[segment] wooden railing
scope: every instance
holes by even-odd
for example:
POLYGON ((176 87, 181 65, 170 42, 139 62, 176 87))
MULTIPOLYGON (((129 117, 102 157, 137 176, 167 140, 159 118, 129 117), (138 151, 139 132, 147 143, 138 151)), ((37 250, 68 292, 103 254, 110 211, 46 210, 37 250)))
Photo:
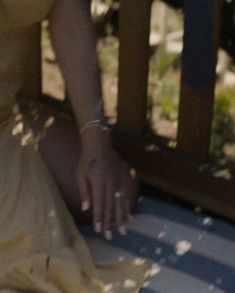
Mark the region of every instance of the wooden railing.
MULTIPOLYGON (((162 145, 161 140, 157 135, 149 135, 149 122, 147 118, 147 94, 150 49, 149 48, 150 21, 152 0, 121 0, 119 36, 120 40, 119 68, 118 113, 118 121, 113 132, 114 147, 137 169, 142 181, 161 188, 185 200, 209 209, 219 215, 235 220, 235 182, 232 170, 230 177, 222 178, 210 166, 210 140, 211 136, 214 104, 215 74, 220 27, 220 19, 222 0, 185 0, 184 48, 182 55, 182 71, 177 141, 177 147, 173 149, 162 145), (158 147, 151 151, 146 150, 149 144, 153 144, 158 147)), ((39 74, 40 70, 38 32, 36 32, 34 49, 36 58, 34 62, 34 69, 29 69, 30 79, 24 91, 25 95, 39 96, 41 82, 39 74)))
POLYGON ((114 138, 116 147, 139 172, 142 181, 153 185, 172 193, 181 198, 192 203, 207 208, 220 215, 235 220, 235 182, 232 170, 225 170, 232 176, 218 177, 221 172, 215 171, 210 164, 210 144, 213 116, 217 55, 220 31, 220 22, 222 6, 222 0, 184 0, 184 7, 185 20, 184 25, 184 47, 182 55, 182 72, 179 111, 177 142, 176 150, 162 146, 161 139, 156 136, 149 136, 149 124, 147 120, 147 95, 149 48, 149 38, 151 7, 152 3, 150 0, 124 0, 121 3, 120 22, 119 92, 118 99, 118 121, 114 138), (154 143, 158 147, 148 152, 146 146, 154 143))

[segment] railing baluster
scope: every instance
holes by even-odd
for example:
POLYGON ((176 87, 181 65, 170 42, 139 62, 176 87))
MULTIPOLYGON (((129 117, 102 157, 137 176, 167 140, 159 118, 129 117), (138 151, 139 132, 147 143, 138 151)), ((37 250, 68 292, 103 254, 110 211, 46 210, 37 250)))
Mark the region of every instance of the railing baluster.
POLYGON ((120 45, 119 68, 119 86, 118 105, 117 109, 118 115, 118 128, 119 128, 133 134, 142 135, 146 128, 147 96, 147 92, 149 53, 149 34, 150 30, 151 0, 121 0, 120 17, 120 28, 119 33, 120 45))
POLYGON ((221 7, 221 0, 185 0, 185 18, 184 47, 182 61, 182 67, 181 96, 179 110, 178 142, 177 147, 178 151, 182 152, 200 161, 204 161, 208 159, 212 126, 214 98, 215 80, 215 72, 217 57, 217 53, 219 34, 219 23, 221 7))

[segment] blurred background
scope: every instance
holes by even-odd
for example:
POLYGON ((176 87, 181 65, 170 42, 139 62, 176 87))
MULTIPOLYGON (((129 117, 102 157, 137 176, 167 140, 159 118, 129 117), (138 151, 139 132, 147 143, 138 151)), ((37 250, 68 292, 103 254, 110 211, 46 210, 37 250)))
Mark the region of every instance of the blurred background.
MULTIPOLYGON (((170 138, 170 147, 174 148, 176 144, 178 109, 181 69, 181 58, 183 31, 183 23, 184 17, 183 8, 183 0, 164 0, 166 1, 154 0, 152 8, 151 28, 150 41, 150 64, 148 98, 148 115, 152 131, 160 136, 170 138)), ((221 43, 218 57, 217 72, 216 101, 214 108, 213 132, 212 137, 211 154, 223 160, 235 160, 235 43, 235 0, 226 0, 223 4, 223 13, 221 35, 221 43)), ((97 32, 98 40, 98 51, 102 72, 102 80, 103 84, 105 108, 106 114, 110 123, 116 123, 117 88, 118 70, 118 30, 119 0, 92 0, 92 12, 97 32)), ((60 99, 64 99, 64 83, 52 48, 50 42, 47 28, 49 24, 45 21, 43 24, 43 35, 42 39, 43 55, 43 92, 47 95, 60 99)))

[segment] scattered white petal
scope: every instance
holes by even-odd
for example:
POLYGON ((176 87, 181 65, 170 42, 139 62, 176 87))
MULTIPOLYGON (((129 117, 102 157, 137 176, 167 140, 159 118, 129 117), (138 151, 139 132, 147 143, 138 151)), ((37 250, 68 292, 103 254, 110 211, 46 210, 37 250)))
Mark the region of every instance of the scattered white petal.
POLYGON ((21 146, 25 146, 26 145, 30 142, 31 142, 33 137, 33 133, 30 131, 24 135, 23 136, 21 140, 21 146))
POLYGON ((159 273, 161 271, 161 267, 157 264, 155 264, 151 267, 153 268, 150 270, 150 277, 152 277, 159 273))
POLYGON ((109 283, 111 284, 108 284, 104 285, 104 288, 105 292, 109 293, 113 288, 113 284, 109 283))
POLYGON ((124 257, 122 256, 117 259, 120 261, 120 262, 124 260, 124 257))
POLYGON ((191 249, 192 245, 189 241, 184 240, 182 241, 178 241, 180 242, 176 243, 175 250, 176 250, 176 254, 181 256, 188 252, 191 249))
POLYGON ((145 281, 147 282, 144 282, 142 287, 144 288, 148 288, 150 286, 150 282, 149 281, 145 281))
POLYGON ((145 263, 145 259, 140 258, 136 258, 134 261, 134 263, 136 266, 140 266, 144 264, 145 263))
POLYGON ((53 126, 54 121, 55 123, 55 118, 52 116, 48 118, 44 125, 45 128, 49 128, 52 124, 53 126))
POLYGON ((158 234, 158 239, 162 239, 166 236, 166 232, 163 231, 158 234))
POLYGON ((168 147, 171 148, 175 148, 177 146, 177 142, 172 140, 168 142, 168 147))
POLYGON ((15 127, 14 127, 12 131, 12 135, 14 136, 18 134, 22 133, 24 126, 25 125, 21 122, 17 123, 15 127))
POLYGON ((212 218, 208 217, 207 217, 203 219, 203 225, 212 225, 213 223, 213 222, 212 218))
POLYGON ((134 280, 128 279, 126 279, 124 283, 124 287, 127 288, 133 288, 137 286, 137 284, 134 280))
POLYGON ((232 175, 229 169, 224 169, 222 170, 217 171, 212 175, 216 178, 223 178, 229 180, 232 178, 232 175))
POLYGON ((133 167, 130 171, 130 176, 131 174, 132 178, 136 178, 136 176, 137 174, 135 169, 133 167))

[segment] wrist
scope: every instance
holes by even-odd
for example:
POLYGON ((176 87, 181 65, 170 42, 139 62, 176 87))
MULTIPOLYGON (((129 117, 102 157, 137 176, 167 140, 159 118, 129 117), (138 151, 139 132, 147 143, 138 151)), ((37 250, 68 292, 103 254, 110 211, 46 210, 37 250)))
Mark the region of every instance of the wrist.
POLYGON ((111 130, 111 129, 106 130, 102 129, 103 128, 98 126, 96 127, 91 127, 82 133, 80 135, 81 142, 81 146, 83 151, 89 151, 89 150, 93 151, 97 149, 98 151, 101 147, 103 149, 112 147, 111 130))

